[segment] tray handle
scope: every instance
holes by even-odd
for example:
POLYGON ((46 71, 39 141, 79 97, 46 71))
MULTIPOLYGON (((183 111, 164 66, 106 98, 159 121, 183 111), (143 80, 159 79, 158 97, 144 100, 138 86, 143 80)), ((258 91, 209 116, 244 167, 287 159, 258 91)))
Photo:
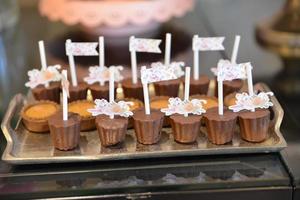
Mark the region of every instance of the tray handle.
MULTIPOLYGON (((19 105, 24 103, 25 99, 24 95, 20 94, 16 94, 10 102, 7 110, 2 121, 1 126, 2 131, 7 142, 7 144, 4 154, 3 152, 3 156, 6 155, 10 155, 8 154, 12 151, 13 145, 13 139, 11 134, 14 133, 14 128, 12 128, 11 123, 12 118, 15 116, 17 109, 19 105)), ((6 160, 4 157, 3 160, 6 160)))

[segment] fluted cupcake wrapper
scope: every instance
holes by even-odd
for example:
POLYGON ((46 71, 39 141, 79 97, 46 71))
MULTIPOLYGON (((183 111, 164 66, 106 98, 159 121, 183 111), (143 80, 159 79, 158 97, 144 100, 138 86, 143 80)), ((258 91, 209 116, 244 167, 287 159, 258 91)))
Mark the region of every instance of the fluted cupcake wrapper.
POLYGON ((177 97, 178 95, 180 83, 180 79, 176 79, 174 80, 173 80, 157 82, 154 83, 155 93, 158 96, 162 96, 177 97))
POLYGON ((96 128, 95 122, 95 118, 94 117, 90 117, 88 118, 83 118, 81 119, 81 123, 80 128, 81 126, 81 131, 86 131, 95 130, 96 128))
POLYGON ((254 119, 248 118, 243 115, 241 115, 239 116, 239 120, 241 136, 244 140, 251 142, 261 142, 267 139, 270 120, 270 112, 265 112, 265 115, 254 119))
POLYGON ((236 122, 236 118, 234 119, 221 121, 213 120, 206 119, 207 136, 210 142, 211 142, 218 145, 225 144, 232 141, 232 140, 234 133, 236 122))
POLYGON ((196 120, 191 119, 190 122, 186 122, 186 120, 181 120, 183 119, 181 118, 185 116, 181 116, 179 118, 173 117, 171 115, 171 120, 172 131, 174 138, 174 140, 180 143, 191 143, 195 142, 200 131, 201 122, 200 124, 201 117, 199 116, 193 116, 199 118, 196 120))
POLYGON ((77 123, 70 126, 60 127, 56 127, 50 124, 50 133, 54 147, 60 150, 71 150, 77 147, 79 143, 80 135, 80 123, 77 123))
POLYGON ((60 103, 60 85, 58 84, 52 84, 47 88, 44 86, 39 86, 31 90, 33 95, 34 96, 36 100, 47 100, 52 101, 58 103, 60 103))
POLYGON ((123 81, 122 84, 123 91, 125 98, 131 98, 138 99, 142 101, 144 101, 143 90, 142 84, 139 81, 137 84, 133 84, 131 78, 123 81))
MULTIPOLYGON (((104 99, 108 100, 109 98, 109 89, 108 85, 103 86, 97 85, 93 84, 95 85, 90 86, 89 88, 91 92, 92 96, 94 100, 97 99, 104 99)), ((115 84, 115 89, 114 91, 116 97, 116 92, 117 88, 115 84)))
POLYGON ((70 102, 71 102, 79 100, 85 100, 87 97, 87 86, 81 85, 76 86, 78 87, 72 87, 72 85, 69 89, 69 92, 70 96, 68 100, 70 102))
POLYGON ((210 81, 208 77, 203 75, 201 76, 200 76, 198 80, 192 79, 190 81, 190 95, 194 95, 198 94, 202 95, 206 95, 208 92, 209 85, 210 81))
POLYGON ((144 121, 141 119, 134 119, 134 126, 136 137, 139 143, 148 145, 157 143, 160 139, 161 135, 161 131, 163 124, 163 116, 162 118, 151 121, 144 121))
MULTIPOLYGON (((228 81, 224 81, 223 84, 223 97, 225 97, 230 94, 235 92, 239 92, 243 86, 243 81, 239 79, 234 79, 236 80, 228 81)), ((217 98, 218 94, 218 87, 215 87, 215 95, 217 98)), ((215 81, 216 83, 217 85, 217 81, 215 81)))
POLYGON ((122 121, 118 122, 118 124, 114 124, 114 119, 111 119, 110 125, 108 126, 103 124, 101 120, 97 117, 96 121, 96 125, 98 132, 100 140, 102 146, 106 147, 115 145, 124 141, 125 139, 126 134, 127 130, 128 120, 123 119, 122 121))

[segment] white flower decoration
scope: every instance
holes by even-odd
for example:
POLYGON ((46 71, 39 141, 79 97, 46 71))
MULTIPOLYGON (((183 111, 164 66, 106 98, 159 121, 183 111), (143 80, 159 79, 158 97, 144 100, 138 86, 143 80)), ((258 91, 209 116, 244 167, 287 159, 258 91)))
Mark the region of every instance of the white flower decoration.
POLYGON ((61 75, 59 71, 59 69, 62 67, 59 65, 56 65, 52 66, 48 66, 46 70, 41 70, 35 69, 28 71, 29 81, 26 83, 25 84, 26 87, 30 87, 32 89, 38 86, 39 85, 46 85, 50 83, 51 82, 60 81, 61 79, 61 75))
POLYGON ((92 115, 93 116, 101 115, 102 114, 110 116, 114 116, 116 115, 124 117, 128 117, 133 115, 134 114, 130 111, 130 107, 128 107, 134 103, 130 102, 121 101, 117 102, 109 102, 105 99, 96 99, 95 102, 95 107, 91 109, 88 109, 88 113, 89 111, 92 115))
POLYGON ((168 116, 175 114, 187 115, 189 114, 200 115, 206 112, 206 111, 203 107, 203 103, 206 104, 206 101, 204 100, 195 99, 189 100, 181 100, 181 99, 177 97, 175 98, 170 98, 168 108, 165 108, 161 109, 161 112, 163 112, 168 116))
MULTIPOLYGON (((93 84, 97 82, 104 84, 109 81, 109 68, 105 66, 103 67, 96 66, 92 66, 90 67, 89 68, 89 76, 84 78, 84 81, 88 83, 89 84, 93 84)), ((120 72, 124 68, 121 66, 112 66, 110 67, 115 67, 114 74, 114 78, 116 82, 123 80, 123 77, 120 72)))
POLYGON ((236 105, 230 106, 229 109, 232 110, 234 111, 232 112, 238 112, 242 110, 248 110, 252 111, 259 108, 262 109, 266 109, 272 106, 273 106, 273 104, 270 99, 269 96, 273 96, 273 93, 271 92, 266 92, 268 93, 262 92, 258 93, 260 94, 255 94, 252 96, 251 96, 247 93, 241 93, 236 95, 236 105))

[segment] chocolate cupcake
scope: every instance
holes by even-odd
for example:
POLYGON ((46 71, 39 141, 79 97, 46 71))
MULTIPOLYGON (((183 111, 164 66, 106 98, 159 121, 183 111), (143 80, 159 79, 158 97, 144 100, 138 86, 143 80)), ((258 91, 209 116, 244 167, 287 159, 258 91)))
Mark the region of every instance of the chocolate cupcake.
POLYGON ((200 116, 194 115, 190 115, 187 117, 183 116, 185 115, 181 115, 175 114, 177 115, 173 115, 170 117, 171 121, 172 132, 175 140, 176 141, 180 143, 191 143, 195 142, 200 131, 201 122, 200 124, 200 122, 202 117, 200 116))
POLYGON ((59 105, 51 101, 40 101, 35 103, 27 105, 22 109, 21 113, 22 121, 27 130, 38 133, 44 133, 49 131, 48 119, 53 115, 59 110, 59 105))
POLYGON ((134 85, 131 78, 127 78, 129 79, 126 79, 121 82, 123 90, 124 96, 125 98, 129 98, 138 99, 141 101, 144 101, 143 91, 143 87, 141 82, 139 79, 138 82, 135 84, 134 85))
POLYGON ((69 104, 68 108, 70 112, 78 114, 81 117, 80 128, 81 131, 88 131, 96 129, 95 121, 95 117, 91 115, 91 113, 86 110, 93 108, 95 105, 93 101, 83 100, 78 100, 80 101, 75 101, 69 104))
POLYGON ((68 101, 71 102, 79 100, 85 100, 87 97, 87 91, 88 87, 86 83, 79 83, 78 85, 74 87, 75 86, 70 85, 69 88, 69 93, 70 95, 68 101))
POLYGON ((268 132, 270 120, 270 111, 266 109, 259 109, 254 112, 248 111, 239 113, 239 120, 241 136, 244 140, 251 142, 261 142, 267 139, 268 137, 268 132))
MULTIPOLYGON (((224 81, 223 84, 223 97, 225 97, 230 94, 235 92, 239 92, 242 89, 243 85, 243 81, 240 79, 234 79, 236 80, 228 81, 224 81)), ((215 95, 217 98, 218 96, 218 91, 217 82, 216 80, 215 95)))
MULTIPOLYGON (((160 110, 164 108, 167 108, 169 103, 169 98, 171 97, 165 96, 154 96, 156 97, 152 97, 150 101, 150 108, 153 109, 160 110)), ((165 116, 164 119, 163 126, 166 127, 170 126, 170 118, 169 116, 165 116)))
POLYGON ((80 135, 80 117, 78 114, 72 113, 68 113, 68 120, 64 121, 63 118, 63 114, 61 110, 54 115, 53 115, 49 118, 48 122, 50 129, 50 133, 54 147, 57 149, 66 151, 67 150, 71 150, 77 147, 79 143, 80 135))
POLYGON ((180 83, 181 83, 181 79, 173 79, 175 80, 161 81, 153 83, 154 85, 155 92, 156 96, 162 96, 177 97, 178 95, 180 83))
MULTIPOLYGON (((104 85, 103 86, 98 83, 96 84, 90 85, 89 88, 91 90, 92 96, 94 100, 97 99, 104 99, 108 100, 109 98, 109 84, 107 83, 104 85)), ((115 84, 115 95, 116 97, 117 84, 115 84)))
POLYGON ((203 95, 207 95, 210 81, 208 77, 209 76, 204 75, 201 75, 198 80, 196 80, 192 78, 190 80, 190 95, 196 95, 198 94, 203 95))
MULTIPOLYGON (((121 101, 131 102, 134 104, 130 105, 129 104, 130 111, 134 112, 133 113, 137 110, 143 107, 144 106, 143 102, 139 101, 141 100, 130 98, 126 98, 121 101)), ((130 117, 128 119, 128 127, 127 127, 128 129, 133 128, 133 119, 134 118, 130 117)))
POLYGON ((60 103, 60 82, 51 82, 48 87, 43 86, 45 85, 40 85, 32 89, 31 90, 33 95, 36 100, 47 100, 52 101, 58 103, 60 103))
POLYGON ((115 115, 114 119, 110 119, 110 117, 105 115, 100 115, 96 117, 96 125, 98 132, 100 140, 102 146, 106 147, 115 145, 120 143, 124 141, 125 140, 126 130, 127 132, 128 119, 123 117, 116 117, 115 115))
POLYGON ((136 137, 138 142, 142 144, 149 145, 157 143, 160 139, 161 135, 161 131, 163 124, 163 122, 164 114, 158 110, 151 109, 151 114, 149 115, 145 114, 145 112, 144 108, 143 108, 136 111, 135 112, 133 116, 134 122, 134 126, 136 137))
POLYGON ((234 134, 237 116, 237 115, 229 110, 225 109, 224 110, 224 114, 219 116, 218 112, 218 108, 212 108, 203 116, 205 116, 205 120, 207 132, 207 136, 210 142, 214 144, 220 145, 225 144, 232 141, 233 136, 234 134))

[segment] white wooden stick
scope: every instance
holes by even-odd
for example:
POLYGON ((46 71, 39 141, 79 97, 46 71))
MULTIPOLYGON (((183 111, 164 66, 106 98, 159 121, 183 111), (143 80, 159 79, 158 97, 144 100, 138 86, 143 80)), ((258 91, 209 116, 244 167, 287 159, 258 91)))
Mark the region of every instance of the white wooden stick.
POLYGON ((166 34, 165 49, 165 65, 168 66, 170 65, 171 55, 171 37, 172 37, 170 33, 168 33, 166 34))
POLYGON ((105 55, 104 48, 105 50, 104 45, 104 37, 102 36, 100 37, 99 38, 99 65, 100 67, 104 67, 105 65, 105 55))
MULTIPOLYGON (((137 84, 137 64, 136 51, 132 49, 130 52, 131 56, 131 62, 132 78, 132 82, 133 84, 137 84)), ((131 35, 129 43, 130 42, 131 44, 131 41, 135 39, 135 38, 136 37, 132 36, 131 35)))
MULTIPOLYGON (((198 80, 199 78, 199 51, 195 49, 193 49, 194 57, 193 62, 194 60, 194 66, 193 64, 194 70, 193 76, 195 80, 198 80)), ((199 35, 194 35, 193 39, 193 43, 197 40, 198 36, 199 35)))
MULTIPOLYGON (((63 101, 63 120, 66 121, 68 120, 68 98, 67 91, 63 88, 61 89, 63 89, 62 93, 63 101)), ((62 73, 62 74, 67 81, 67 70, 63 70, 62 73)))
POLYGON ((231 63, 236 64, 237 56, 239 48, 240 40, 241 36, 240 38, 240 35, 236 35, 235 38, 234 46, 233 49, 231 59, 231 63))
MULTIPOLYGON (((150 107, 149 97, 148 84, 146 83, 141 84, 143 85, 144 102, 145 109, 145 113, 146 115, 150 115, 151 114, 150 107)), ((142 70, 147 68, 144 66, 143 65, 142 70)))
MULTIPOLYGON (((75 87, 78 85, 76 71, 75 65, 74 56, 70 54, 71 55, 68 55, 69 62, 71 74, 72 86, 75 87)), ((73 42, 69 39, 65 42, 70 44, 73 42)))
POLYGON ((218 98, 219 110, 218 108, 219 115, 223 115, 224 112, 223 107, 223 81, 219 80, 218 81, 218 98))
POLYGON ((252 67, 249 63, 246 67, 247 72, 247 76, 248 92, 250 96, 253 96, 254 94, 253 84, 252 75, 252 67))
MULTIPOLYGON (((41 65, 43 71, 47 70, 47 66, 46 57, 44 43, 43 41, 40 41, 38 42, 40 55, 41 65)), ((49 83, 46 83, 45 87, 47 88, 49 87, 49 83)))
POLYGON ((114 100, 115 99, 114 94, 114 70, 115 72, 114 67, 110 67, 109 70, 109 102, 111 102, 111 104, 114 100))
POLYGON ((186 67, 185 70, 185 85, 184 96, 184 100, 189 100, 190 83, 190 73, 191 69, 190 67, 186 67))

